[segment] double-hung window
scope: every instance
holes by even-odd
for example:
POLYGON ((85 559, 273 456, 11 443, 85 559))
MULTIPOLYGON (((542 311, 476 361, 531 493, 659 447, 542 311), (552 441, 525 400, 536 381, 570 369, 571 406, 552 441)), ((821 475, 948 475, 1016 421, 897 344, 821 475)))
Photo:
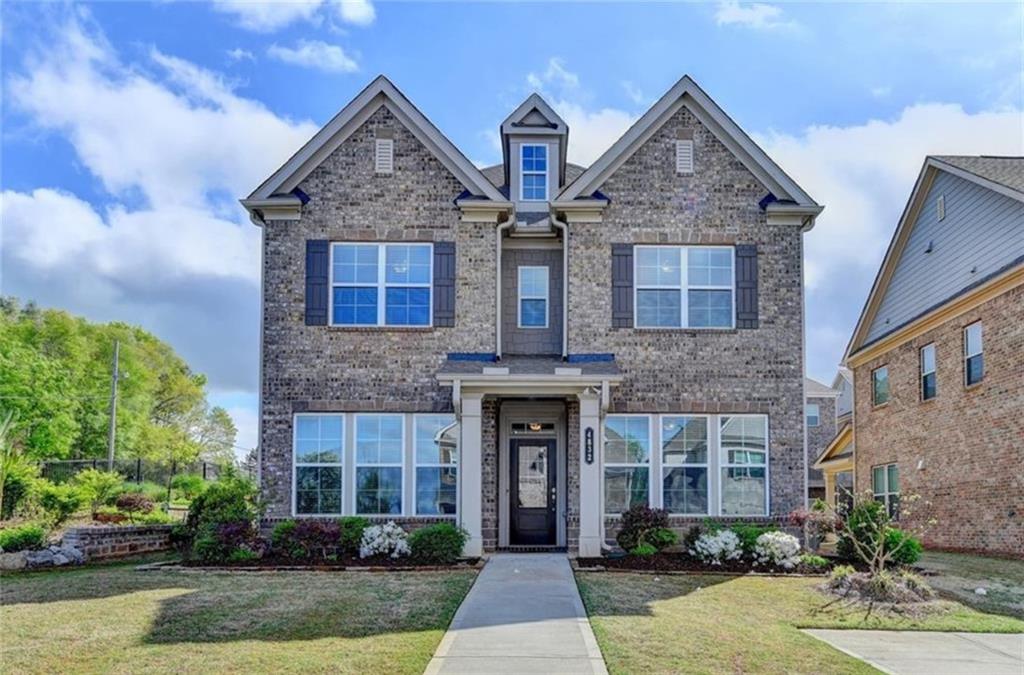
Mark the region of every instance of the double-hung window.
POLYGON ((883 366, 872 370, 872 403, 876 406, 882 405, 888 402, 890 394, 889 378, 887 366, 883 366))
POLYGON ((708 515, 709 496, 708 491, 708 418, 701 416, 666 416, 661 417, 660 441, 661 451, 663 507, 672 514, 698 515, 708 515))
POLYGON ((650 486, 650 418, 642 416, 609 415, 606 419, 604 434, 604 455, 605 513, 618 515, 636 504, 649 504, 650 486))
POLYGON ((937 394, 936 363, 936 354, 934 342, 920 348, 921 397, 922 401, 933 399, 937 394))
POLYGON ((737 415, 733 416, 723 416, 719 419, 721 476, 721 514, 726 516, 733 515, 763 515, 767 513, 767 417, 760 415, 737 415))
POLYGON ((818 427, 820 424, 820 408, 819 404, 806 404, 805 409, 806 423, 808 427, 818 427))
POLYGON ((521 149, 521 200, 526 201, 546 201, 548 186, 548 147, 543 144, 522 144, 521 149))
POLYGON ((416 515, 437 516, 455 516, 457 507, 458 440, 459 428, 453 414, 447 414, 415 415, 414 427, 415 451, 415 503, 416 515))
POLYGON ((332 308, 332 324, 348 326, 427 326, 431 323, 432 244, 374 244, 336 243, 332 245, 331 266, 332 308))
POLYGON ((900 499, 898 471, 897 465, 896 463, 872 467, 872 488, 874 499, 884 505, 889 516, 894 519, 899 519, 899 503, 900 499))
POLYGON ((344 429, 344 419, 342 415, 332 414, 300 414, 295 417, 293 447, 294 487, 294 513, 302 515, 338 515, 342 513, 342 501, 344 429))
POLYGON ((518 271, 518 292, 519 296, 518 327, 523 328, 548 328, 549 287, 549 271, 547 266, 519 266, 518 271))
POLYGON ((735 324, 735 303, 734 248, 728 247, 644 246, 635 246, 635 326, 643 328, 732 328, 735 324))
POLYGON ((965 382, 966 386, 971 386, 981 381, 984 375, 983 344, 983 329, 981 321, 969 325, 964 330, 964 362, 965 382))
POLYGON ((399 515, 403 513, 402 505, 404 452, 404 416, 384 414, 359 414, 355 419, 356 514, 372 515, 399 515))

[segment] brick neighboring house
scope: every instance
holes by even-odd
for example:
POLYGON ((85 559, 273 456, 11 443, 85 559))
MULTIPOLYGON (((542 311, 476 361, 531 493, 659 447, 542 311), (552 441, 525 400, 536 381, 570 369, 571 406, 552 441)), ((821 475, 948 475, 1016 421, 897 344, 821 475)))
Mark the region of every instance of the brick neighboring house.
POLYGON ((807 430, 808 498, 811 501, 825 498, 826 494, 824 476, 821 469, 813 467, 814 462, 822 453, 838 432, 837 421, 837 406, 841 392, 811 378, 805 378, 805 410, 807 430))
POLYGON ((638 502, 667 507, 679 529, 706 519, 776 521, 805 502, 802 240, 821 210, 688 76, 679 81, 589 168, 568 163, 569 127, 541 97, 532 94, 501 124, 503 164, 481 170, 472 164, 385 78, 379 76, 243 203, 263 234, 260 473, 268 520, 358 514, 411 526, 453 519, 469 532, 468 554, 516 546, 558 547, 583 556, 599 555, 623 509, 638 502))
MULTIPOLYGON (((931 515, 939 522, 924 539, 928 546, 962 550, 1024 555, 1024 157, 928 157, 898 225, 844 359, 854 374, 853 434, 845 442, 853 451, 856 492, 871 491, 898 513, 900 495, 915 494, 931 504, 931 515)), ((819 467, 834 463, 835 457, 821 457, 819 467)), ((842 454, 841 442, 831 450, 842 454)))

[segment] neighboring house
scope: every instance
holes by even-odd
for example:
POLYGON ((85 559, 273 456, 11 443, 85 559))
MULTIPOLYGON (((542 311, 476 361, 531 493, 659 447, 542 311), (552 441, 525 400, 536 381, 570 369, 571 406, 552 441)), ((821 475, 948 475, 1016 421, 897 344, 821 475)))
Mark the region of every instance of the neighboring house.
POLYGON ((836 435, 837 406, 840 392, 822 383, 810 378, 805 378, 805 411, 807 430, 808 500, 825 499, 825 486, 823 472, 812 465, 836 435))
POLYGON ((858 492, 870 491, 898 515, 901 495, 913 494, 930 503, 927 513, 938 521, 925 538, 928 545, 944 548, 1021 554, 1024 550, 1024 157, 927 157, 893 238, 850 343, 844 362, 854 373, 855 484, 858 492))
POLYGON ((854 499, 853 458, 854 453, 852 416, 853 408, 853 374, 848 368, 841 366, 832 382, 832 390, 838 392, 835 402, 836 410, 835 433, 816 454, 810 453, 809 465, 812 473, 820 472, 824 487, 824 495, 818 495, 834 507, 840 508, 851 505, 854 499))
POLYGON ((832 382, 831 388, 839 392, 839 395, 836 402, 836 413, 837 421, 852 414, 853 408, 853 375, 851 371, 844 366, 840 366, 832 382))
POLYGON ((587 169, 567 162, 570 138, 566 122, 538 95, 529 96, 500 126, 503 164, 480 171, 384 77, 378 77, 243 203, 263 232, 260 481, 269 519, 357 514, 410 526, 452 519, 469 532, 468 554, 516 546, 560 547, 584 556, 600 555, 620 513, 634 503, 666 507, 680 529, 705 519, 780 520, 805 501, 802 243, 820 208, 689 77, 684 77, 587 169))

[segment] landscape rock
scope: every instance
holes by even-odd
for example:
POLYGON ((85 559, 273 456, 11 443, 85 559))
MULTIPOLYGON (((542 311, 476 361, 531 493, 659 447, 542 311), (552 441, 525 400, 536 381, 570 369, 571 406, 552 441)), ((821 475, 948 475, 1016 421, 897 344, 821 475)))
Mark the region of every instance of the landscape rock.
POLYGON ((49 548, 40 550, 27 552, 26 557, 27 566, 32 568, 53 566, 55 562, 55 555, 49 548))
POLYGON ((25 568, 27 564, 27 554, 23 551, 8 553, 0 553, 0 570, 9 571, 19 570, 25 568))

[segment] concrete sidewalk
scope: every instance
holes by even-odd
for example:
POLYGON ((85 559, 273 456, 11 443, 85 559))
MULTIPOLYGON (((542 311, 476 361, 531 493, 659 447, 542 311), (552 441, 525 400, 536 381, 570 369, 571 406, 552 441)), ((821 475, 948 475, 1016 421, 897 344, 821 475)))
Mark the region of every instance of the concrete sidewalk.
POLYGON ((863 660, 882 671, 896 675, 1018 675, 1024 674, 1024 634, 961 633, 913 631, 825 630, 814 629, 803 631, 846 653, 863 660))
POLYGON ((443 638, 425 672, 429 675, 440 673, 603 673, 607 672, 580 598, 569 562, 564 554, 497 554, 490 558, 454 617, 452 624, 443 638))

